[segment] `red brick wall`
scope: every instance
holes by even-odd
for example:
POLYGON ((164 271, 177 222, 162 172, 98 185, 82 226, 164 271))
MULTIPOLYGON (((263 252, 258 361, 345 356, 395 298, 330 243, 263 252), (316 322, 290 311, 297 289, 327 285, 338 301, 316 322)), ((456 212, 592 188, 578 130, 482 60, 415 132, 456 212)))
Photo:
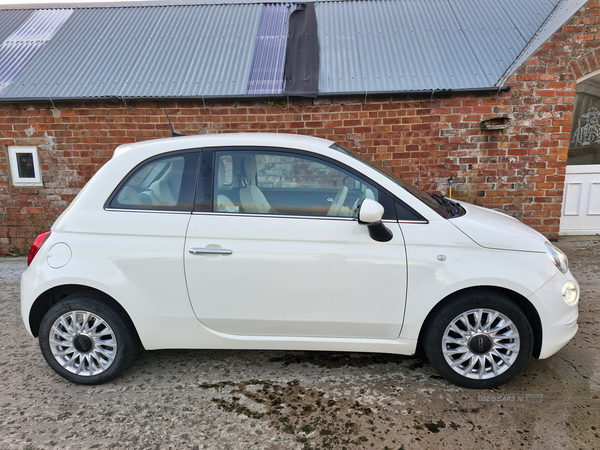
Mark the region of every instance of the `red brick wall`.
POLYGON ((282 132, 314 135, 340 142, 380 161, 408 180, 426 189, 448 193, 448 177, 454 177, 453 197, 489 207, 498 208, 532 226, 550 238, 556 238, 558 234, 567 152, 576 82, 577 78, 600 69, 600 8, 596 0, 590 2, 521 67, 505 83, 513 88, 508 93, 439 95, 419 97, 365 97, 286 101, 126 102, 44 103, 0 104, 0 254, 26 254, 35 235, 49 226, 97 170, 110 158, 115 147, 122 143, 170 136, 170 131, 162 108, 166 106, 177 131, 194 134, 246 131, 282 132), (40 151, 44 188, 14 188, 9 185, 6 155, 2 145, 37 145, 40 151), (480 129, 480 121, 497 116, 511 118, 506 130, 485 131, 480 129))

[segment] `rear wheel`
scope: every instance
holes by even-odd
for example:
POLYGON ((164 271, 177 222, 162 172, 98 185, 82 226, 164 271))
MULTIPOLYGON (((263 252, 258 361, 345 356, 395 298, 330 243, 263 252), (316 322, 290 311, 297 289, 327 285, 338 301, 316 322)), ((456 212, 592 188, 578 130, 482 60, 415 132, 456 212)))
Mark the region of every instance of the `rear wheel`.
POLYGON ((112 380, 128 367, 135 358, 139 349, 139 342, 137 336, 121 313, 100 298, 84 294, 74 294, 54 305, 45 315, 40 326, 39 343, 43 356, 54 371, 67 380, 77 383, 91 385, 105 383, 112 380))
POLYGON ((460 386, 476 389, 496 387, 509 381, 523 369, 531 357, 533 346, 533 335, 529 322, 519 307, 502 294, 492 291, 474 291, 465 294, 443 305, 429 322, 423 336, 423 346, 429 361, 444 378, 460 386))

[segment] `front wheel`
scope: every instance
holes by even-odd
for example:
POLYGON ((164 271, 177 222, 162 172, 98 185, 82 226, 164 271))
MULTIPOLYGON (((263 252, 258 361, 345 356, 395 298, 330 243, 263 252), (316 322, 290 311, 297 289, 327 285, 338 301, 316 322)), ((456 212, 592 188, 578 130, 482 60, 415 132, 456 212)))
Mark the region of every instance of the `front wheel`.
POLYGON ((433 366, 442 376, 453 383, 466 388, 479 389, 493 388, 508 382, 522 370, 530 359, 533 348, 533 335, 529 322, 519 307, 502 294, 491 291, 474 291, 450 301, 437 310, 424 331, 423 344, 426 355, 433 366))
POLYGON ((135 358, 139 348, 139 342, 137 336, 121 313, 100 298, 84 294, 74 294, 55 304, 46 314, 41 323, 39 333, 39 345, 46 361, 57 374, 72 382, 89 385, 101 384, 112 380, 128 367, 135 358))

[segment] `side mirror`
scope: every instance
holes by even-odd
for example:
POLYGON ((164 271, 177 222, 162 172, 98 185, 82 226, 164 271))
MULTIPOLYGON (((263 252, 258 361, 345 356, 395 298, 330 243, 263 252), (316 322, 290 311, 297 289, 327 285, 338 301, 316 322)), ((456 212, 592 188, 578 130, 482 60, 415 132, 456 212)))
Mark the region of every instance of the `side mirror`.
POLYGON ((389 242, 393 237, 392 231, 383 224, 382 219, 384 213, 384 209, 382 205, 374 200, 366 198, 360 204, 358 212, 358 223, 367 225, 370 237, 374 240, 380 242, 389 242))

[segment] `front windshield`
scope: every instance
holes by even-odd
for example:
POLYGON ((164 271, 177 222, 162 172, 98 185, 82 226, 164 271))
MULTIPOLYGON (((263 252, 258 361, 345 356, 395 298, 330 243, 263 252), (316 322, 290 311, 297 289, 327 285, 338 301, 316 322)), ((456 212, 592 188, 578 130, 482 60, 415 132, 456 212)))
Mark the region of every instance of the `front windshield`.
POLYGON ((381 165, 376 161, 368 160, 358 153, 342 146, 338 144, 334 144, 329 147, 331 148, 356 159, 368 165, 375 170, 392 181, 399 185, 408 192, 431 208, 445 217, 448 214, 445 208, 441 207, 440 203, 433 198, 430 194, 411 185, 392 172, 390 168, 381 165))

